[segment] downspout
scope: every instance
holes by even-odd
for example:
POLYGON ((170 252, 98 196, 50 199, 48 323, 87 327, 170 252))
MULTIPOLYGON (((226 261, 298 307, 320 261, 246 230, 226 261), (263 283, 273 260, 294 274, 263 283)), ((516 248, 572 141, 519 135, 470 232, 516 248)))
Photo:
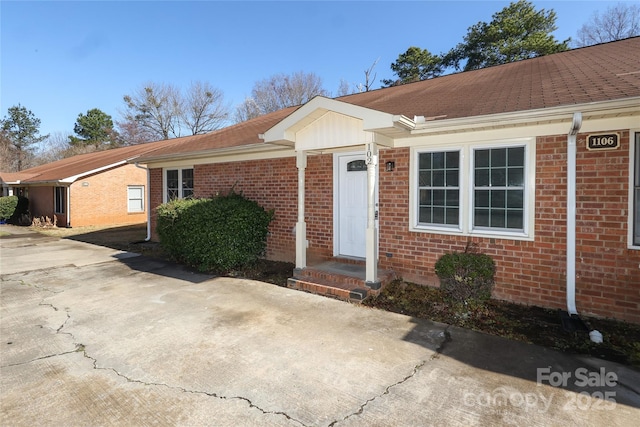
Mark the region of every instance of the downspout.
POLYGON ((147 242, 151 240, 151 205, 150 200, 151 202, 150 181, 150 170, 146 167, 140 166, 138 162, 135 162, 135 166, 146 171, 147 183, 146 191, 147 197, 146 203, 147 217, 147 235, 144 241, 147 242))
POLYGON ((576 261, 576 155, 577 149, 576 140, 578 132, 582 124, 582 112, 575 112, 570 130, 568 134, 567 159, 567 240, 566 246, 567 248, 566 291, 567 310, 570 316, 577 314, 575 299, 576 261))

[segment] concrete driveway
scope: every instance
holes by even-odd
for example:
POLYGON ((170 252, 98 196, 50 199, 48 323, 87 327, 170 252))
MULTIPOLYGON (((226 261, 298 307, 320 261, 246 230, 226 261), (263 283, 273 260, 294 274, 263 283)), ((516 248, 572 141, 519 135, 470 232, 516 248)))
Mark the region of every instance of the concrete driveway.
POLYGON ((68 425, 295 426, 554 425, 631 426, 640 419, 640 374, 626 367, 594 358, 578 357, 440 324, 389 313, 259 282, 197 274, 171 264, 83 243, 46 237, 18 228, 3 225, 0 229, 13 235, 0 238, 1 299, 0 424, 9 426, 68 425))

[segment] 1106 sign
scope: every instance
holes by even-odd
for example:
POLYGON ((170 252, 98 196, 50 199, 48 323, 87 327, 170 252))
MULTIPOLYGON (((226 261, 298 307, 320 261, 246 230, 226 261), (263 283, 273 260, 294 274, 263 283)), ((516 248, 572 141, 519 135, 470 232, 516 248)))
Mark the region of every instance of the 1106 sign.
POLYGON ((586 148, 589 150, 613 150, 619 148, 620 144, 620 138, 618 133, 608 133, 606 134, 592 134, 587 136, 586 143, 586 148))

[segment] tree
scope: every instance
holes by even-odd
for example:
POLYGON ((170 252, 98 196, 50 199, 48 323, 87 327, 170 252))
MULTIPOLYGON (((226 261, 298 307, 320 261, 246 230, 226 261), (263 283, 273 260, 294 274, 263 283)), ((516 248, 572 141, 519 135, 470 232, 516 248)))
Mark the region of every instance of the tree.
POLYGON ((191 85, 182 104, 183 108, 181 116, 182 122, 188 129, 192 135, 207 133, 222 127, 229 117, 229 107, 223 104, 224 95, 219 89, 213 88, 209 83, 195 82, 191 85))
POLYGON ((135 145, 158 140, 158 136, 145 127, 139 122, 131 120, 127 121, 116 121, 117 131, 124 145, 135 145))
POLYGON ((155 139, 167 139, 180 136, 179 125, 179 120, 182 108, 178 90, 173 85, 163 84, 149 83, 136 91, 133 95, 125 95, 123 99, 126 105, 126 112, 123 114, 126 121, 133 121, 139 123, 141 127, 150 132, 154 135, 155 139))
POLYGON ((111 116, 96 108, 93 109, 88 110, 86 115, 80 113, 74 127, 74 132, 79 136, 69 136, 69 141, 72 146, 87 146, 91 145, 98 149, 108 145, 112 147, 122 145, 113 127, 113 122, 111 116))
POLYGON ((223 104, 223 94, 208 83, 194 82, 184 96, 175 86, 169 84, 149 83, 135 91, 133 95, 125 95, 123 99, 126 106, 123 115, 124 123, 136 123, 140 128, 139 134, 152 134, 154 140, 165 139, 182 136, 183 133, 192 135, 206 133, 219 128, 225 123, 229 115, 229 108, 223 104))
POLYGON ((246 98, 244 102, 237 107, 235 117, 237 122, 244 121, 265 114, 285 108, 304 104, 317 95, 329 96, 327 92, 322 86, 322 79, 313 73, 296 72, 290 75, 282 74, 277 74, 261 81, 255 83, 250 98, 246 98))
POLYGON ((10 171, 19 171, 23 169, 29 157, 32 153, 34 146, 48 137, 49 135, 39 136, 40 119, 36 118, 32 112, 19 104, 8 109, 8 115, 0 121, 2 131, 4 139, 8 140, 10 144, 7 151, 14 157, 10 161, 10 171))
POLYGON ((556 15, 554 11, 535 10, 533 4, 525 0, 520 0, 512 3, 501 11, 493 15, 490 23, 480 22, 469 28, 463 43, 459 44, 444 57, 445 64, 466 71, 542 56, 567 50, 570 39, 559 43, 551 33, 557 29, 555 25, 556 15), (466 61, 463 67, 459 66, 462 61, 466 61))
POLYGON ((577 40, 573 43, 577 47, 581 47, 618 40, 640 35, 640 6, 636 4, 627 5, 619 2, 618 4, 609 6, 601 16, 598 11, 593 14, 591 20, 584 24, 577 32, 577 40))
POLYGON ((15 150, 8 135, 4 130, 0 129, 0 171, 14 171, 15 169, 14 161, 16 157, 15 154, 15 150))
POLYGON ((373 71, 379 60, 379 58, 377 58, 368 69, 364 70, 365 79, 364 83, 360 83, 353 85, 353 90, 349 83, 345 80, 341 79, 339 87, 337 97, 349 95, 354 93, 358 93, 367 92, 371 90, 374 81, 377 75, 373 71))
POLYGON ((68 132, 57 132, 50 135, 39 145, 39 149, 33 155, 32 166, 36 166, 49 163, 82 154, 94 152, 106 148, 101 146, 97 147, 94 145, 70 145, 70 136, 68 132))
POLYGON ((397 75, 398 79, 388 79, 382 80, 383 85, 387 87, 424 80, 441 75, 444 69, 442 56, 434 55, 427 50, 412 46, 408 48, 406 52, 399 55, 397 60, 390 66, 393 72, 397 75))

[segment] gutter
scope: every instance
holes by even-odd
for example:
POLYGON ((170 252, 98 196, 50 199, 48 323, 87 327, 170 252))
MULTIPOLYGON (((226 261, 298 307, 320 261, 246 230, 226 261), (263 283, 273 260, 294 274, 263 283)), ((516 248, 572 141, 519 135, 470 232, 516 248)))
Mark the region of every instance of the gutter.
POLYGON ((151 207, 150 200, 151 202, 150 185, 150 173, 147 167, 140 166, 138 162, 135 162, 134 165, 138 168, 142 169, 146 171, 147 183, 146 191, 147 197, 146 203, 147 217, 147 235, 144 241, 147 242, 151 240, 151 207))
POLYGON ((618 117, 637 116, 640 97, 633 97, 603 102, 593 102, 574 105, 568 105, 530 110, 446 119, 442 118, 415 123, 415 129, 411 130, 412 135, 440 134, 449 132, 462 132, 470 130, 495 129, 520 125, 562 123, 566 120, 566 116, 579 108, 583 116, 595 119, 610 117, 618 117))

